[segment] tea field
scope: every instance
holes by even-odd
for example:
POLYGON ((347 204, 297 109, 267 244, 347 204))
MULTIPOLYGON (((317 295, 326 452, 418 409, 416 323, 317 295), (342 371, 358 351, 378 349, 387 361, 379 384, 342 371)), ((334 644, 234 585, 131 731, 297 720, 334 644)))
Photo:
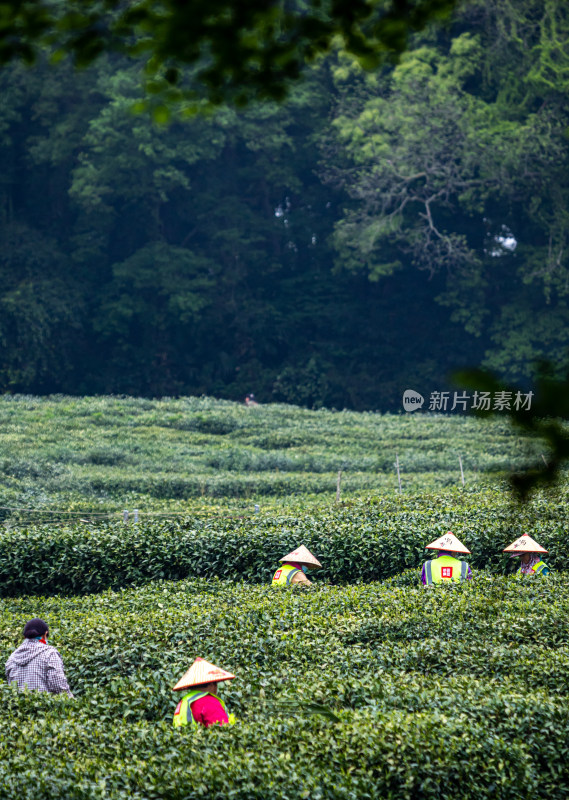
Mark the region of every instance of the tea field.
POLYGON ((485 422, 459 415, 388 415, 325 410, 313 411, 277 404, 248 408, 239 404, 205 398, 149 400, 124 397, 77 398, 60 396, 45 398, 0 396, 0 518, 59 520, 73 515, 65 512, 108 513, 120 517, 124 508, 162 515, 204 509, 208 513, 221 509, 244 509, 301 506, 335 500, 337 473, 342 470, 341 498, 393 494, 399 489, 394 462, 399 459, 403 492, 430 491, 462 485, 458 458, 462 459, 466 487, 473 488, 495 483, 499 477, 539 456, 543 449, 539 442, 520 436, 503 418, 485 422))
POLYGON ((462 417, 383 415, 275 406, 249 408, 208 399, 138 400, 130 398, 4 397, 0 399, 3 524, 0 528, 0 660, 20 644, 24 621, 38 615, 50 623, 50 641, 61 652, 74 698, 16 691, 0 683, 0 800, 158 800, 303 798, 307 799, 569 798, 569 589, 566 487, 538 495, 520 508, 505 490, 504 474, 542 452, 540 443, 522 438, 499 419, 487 424, 462 417), (238 722, 232 727, 174 731, 170 721, 178 698, 170 689, 198 654, 238 676, 219 690, 238 722), (473 580, 460 586, 421 587, 419 577, 425 544, 451 528, 472 551, 473 580), (269 584, 280 557, 302 541, 324 563, 309 589, 275 590, 269 584), (525 531, 549 549, 550 577, 519 580, 501 549, 525 531), (140 522, 123 524, 122 508, 139 508, 140 522), (401 463, 402 495, 392 465, 397 454, 401 463), (335 503, 337 470, 343 473, 341 502, 335 503), (459 453, 465 469, 465 487, 460 483, 459 453))
POLYGON ((53 641, 63 656, 75 698, 20 694, 3 685, 0 739, 0 797, 40 799, 135 798, 340 798, 565 798, 569 793, 569 590, 566 574, 556 574, 540 582, 478 572, 471 584, 426 590, 418 586, 415 571, 390 581, 335 587, 320 580, 306 591, 279 592, 270 587, 212 580, 157 581, 148 586, 79 597, 4 599, 0 613, 0 655, 5 659, 20 640, 21 622, 38 613, 50 621, 53 641), (239 720, 233 727, 177 731, 170 724, 176 700, 170 688, 198 652, 235 673, 237 679, 222 689, 223 698, 239 720))

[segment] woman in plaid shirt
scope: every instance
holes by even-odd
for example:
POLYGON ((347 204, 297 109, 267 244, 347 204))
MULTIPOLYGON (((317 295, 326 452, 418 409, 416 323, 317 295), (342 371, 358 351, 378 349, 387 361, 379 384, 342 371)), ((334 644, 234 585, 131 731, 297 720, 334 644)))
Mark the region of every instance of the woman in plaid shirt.
POLYGON ((11 655, 5 665, 6 677, 9 683, 16 681, 20 690, 27 689, 32 690, 45 691, 55 694, 66 692, 69 696, 73 697, 66 678, 61 657, 55 647, 48 645, 47 640, 49 632, 47 624, 41 619, 36 618, 28 621, 24 629, 24 641, 11 655))

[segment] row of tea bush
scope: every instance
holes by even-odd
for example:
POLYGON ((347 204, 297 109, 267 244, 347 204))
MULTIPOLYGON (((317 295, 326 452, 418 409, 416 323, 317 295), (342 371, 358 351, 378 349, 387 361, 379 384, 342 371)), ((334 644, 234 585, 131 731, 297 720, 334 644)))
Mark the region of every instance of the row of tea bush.
POLYGON ((6 686, 1 688, 0 797, 42 800, 194 800, 202 797, 239 800, 265 800, 269 797, 406 799, 491 798, 518 800, 561 798, 569 795, 569 583, 567 573, 523 581, 479 571, 471 582, 453 588, 405 586, 406 574, 385 582, 354 586, 321 585, 289 591, 213 580, 159 581, 144 587, 83 597, 15 598, 0 600, 0 660, 19 644, 25 620, 37 614, 49 621, 52 642, 62 654, 75 699, 16 692, 6 686), (219 690, 239 721, 232 727, 175 731, 170 721, 177 699, 170 688, 198 654, 235 673, 236 679, 219 690))
POLYGON ((512 504, 498 491, 454 493, 355 501, 342 506, 316 508, 296 518, 272 513, 239 518, 205 520, 192 518, 127 525, 121 523, 46 527, 42 526, 8 530, 0 537, 0 595, 76 593, 80 594, 139 584, 159 578, 178 579, 193 576, 268 583, 282 556, 300 544, 306 545, 321 561, 324 567, 317 579, 334 583, 381 580, 410 568, 418 568, 428 555, 424 546, 450 529, 472 550, 471 566, 503 574, 514 566, 502 555, 502 549, 523 533, 529 533, 550 551, 546 561, 556 570, 566 564, 566 513, 564 496, 539 498, 522 508, 512 504))
POLYGON ((3 519, 7 508, 103 510, 120 512, 124 508, 171 509, 172 504, 199 498, 282 498, 312 494, 335 497, 337 470, 343 470, 342 497, 368 493, 393 493, 398 487, 395 462, 397 453, 404 491, 431 491, 461 484, 460 455, 468 487, 496 481, 501 474, 547 455, 543 443, 519 433, 505 418, 482 420, 458 414, 388 414, 322 410, 312 411, 281 404, 262 405, 252 409, 241 404, 207 398, 171 398, 148 400, 124 397, 24 397, 0 395, 0 425, 3 447, 0 457, 0 511, 3 519))

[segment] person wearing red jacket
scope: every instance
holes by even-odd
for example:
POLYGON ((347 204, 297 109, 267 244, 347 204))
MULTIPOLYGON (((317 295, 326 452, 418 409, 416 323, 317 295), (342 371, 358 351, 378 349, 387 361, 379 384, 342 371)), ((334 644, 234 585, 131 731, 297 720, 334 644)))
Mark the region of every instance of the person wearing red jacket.
POLYGON ((232 674, 198 657, 189 669, 173 688, 174 691, 189 690, 178 703, 174 714, 173 723, 174 727, 195 726, 202 725, 206 728, 215 724, 231 724, 235 721, 232 714, 228 715, 223 700, 217 696, 217 688, 219 682, 230 680, 236 678, 232 674))

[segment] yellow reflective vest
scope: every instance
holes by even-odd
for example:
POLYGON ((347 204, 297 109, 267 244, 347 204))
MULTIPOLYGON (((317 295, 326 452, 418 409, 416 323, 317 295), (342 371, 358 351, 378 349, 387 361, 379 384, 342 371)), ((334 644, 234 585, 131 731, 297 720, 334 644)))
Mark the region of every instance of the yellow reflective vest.
POLYGON ((288 564, 284 564, 276 570, 272 580, 272 586, 288 586, 291 584, 293 577, 298 573, 303 571, 288 564))
POLYGON ((440 584, 446 582, 460 582, 467 579, 469 565, 466 561, 462 561, 450 556, 444 555, 425 563, 425 585, 440 584))
MULTIPOLYGON (((222 699, 211 693, 199 691, 191 691, 183 696, 178 704, 174 713, 173 722, 174 727, 181 727, 189 724, 197 727, 198 724, 193 717, 191 710, 191 704, 197 700, 209 694, 217 699, 222 706, 224 711, 226 711, 226 706, 222 699)), ((234 715, 228 715, 229 723, 233 724, 235 721, 234 715)))
POLYGON ((541 574, 545 575, 549 574, 549 567, 541 560, 531 567, 532 573, 522 573, 522 567, 520 566, 516 574, 522 576, 534 574, 534 575, 541 574))

